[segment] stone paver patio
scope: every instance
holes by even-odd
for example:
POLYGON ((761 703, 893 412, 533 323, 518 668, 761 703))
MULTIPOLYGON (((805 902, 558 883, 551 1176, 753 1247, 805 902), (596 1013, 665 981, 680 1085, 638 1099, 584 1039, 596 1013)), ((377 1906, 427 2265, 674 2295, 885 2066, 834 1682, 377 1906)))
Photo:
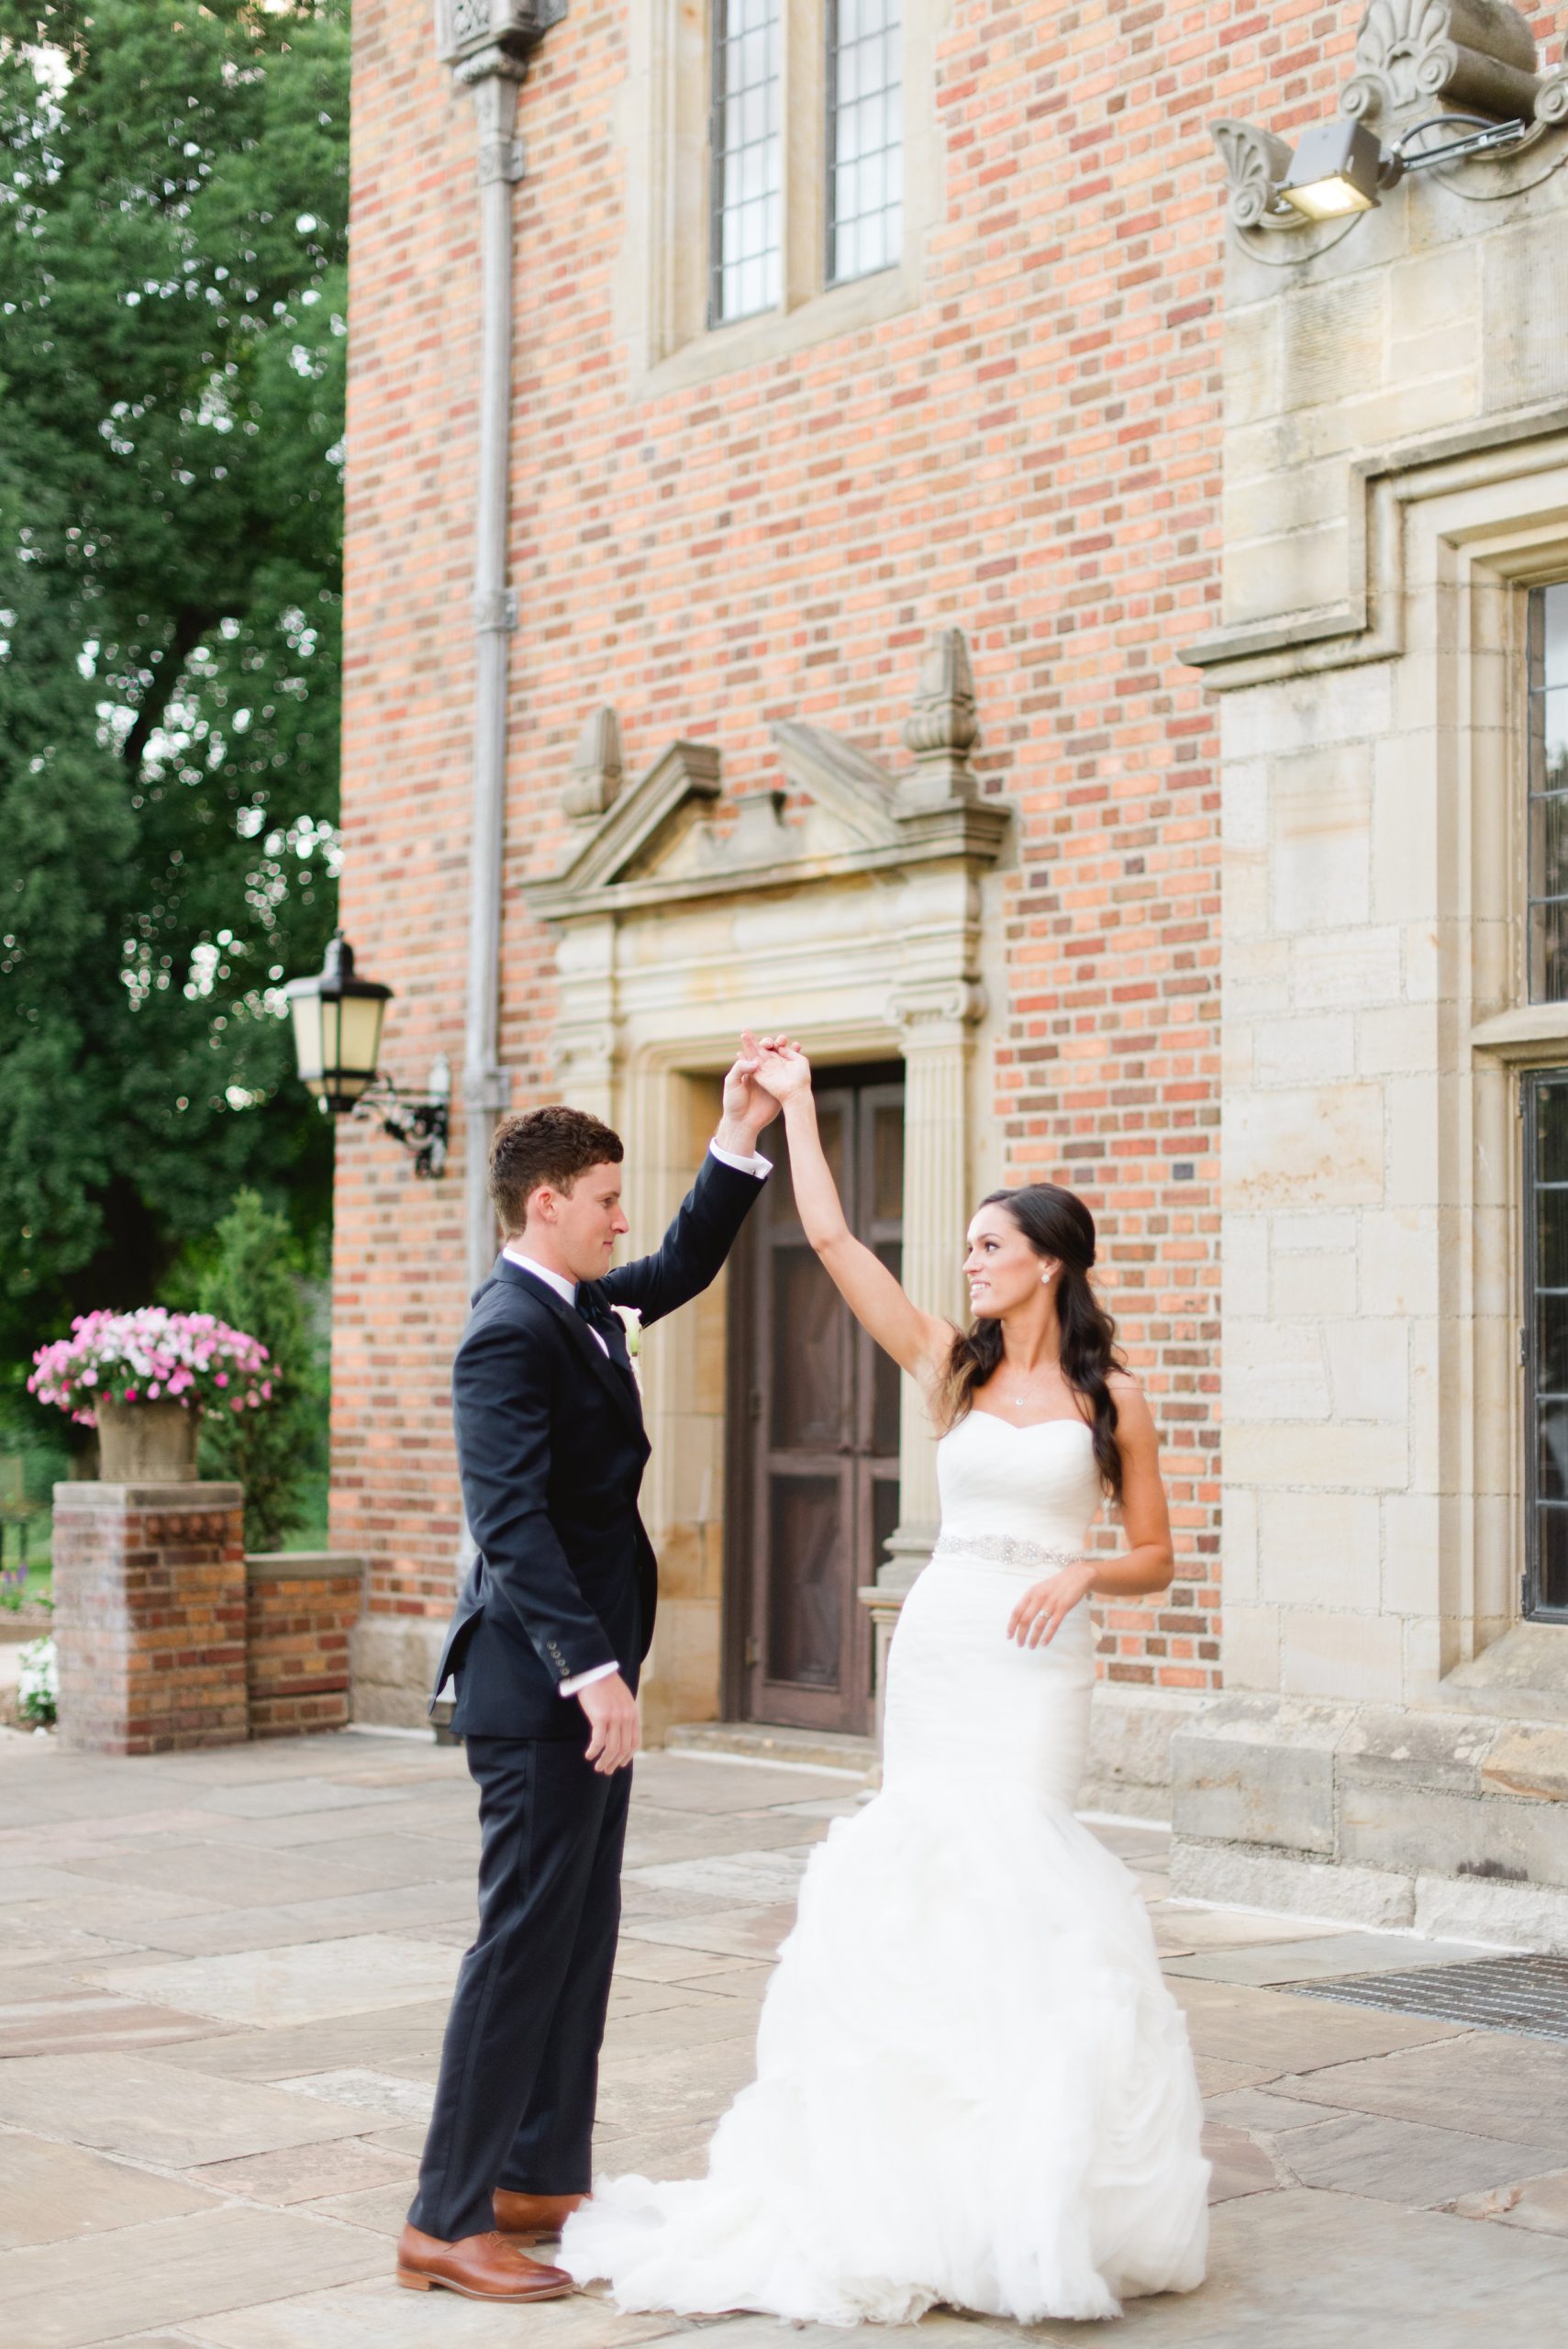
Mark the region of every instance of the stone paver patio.
MULTIPOLYGON (((147 2349, 612 2349, 695 2329, 670 2320, 620 2318, 592 2295, 528 2310, 402 2292, 391 2283, 391 2243, 408 2199, 453 1971, 472 1930, 475 1805, 460 1751, 351 1733, 130 1763, 72 1755, 44 1740, 0 1739, 0 2322, 6 2349, 71 2349, 135 2341, 147 2349)), ((1034 2341, 1229 2344, 1546 2344, 1568 2334, 1568 2046, 1295 1995, 1293 1982, 1475 1954, 1471 1949, 1170 1902, 1159 1828, 1100 1823, 1096 1831, 1138 1872, 1191 2032, 1210 2113, 1216 2203, 1210 2281, 1196 2296, 1134 2303, 1119 2324, 1045 2326, 1034 2341)), ((677 2176, 697 2171, 714 2119, 751 2073, 755 2013, 807 1849, 859 1793, 840 1777, 733 1761, 654 1754, 639 1762, 621 1955, 602 2087, 600 2150, 606 2164, 677 2176)), ((900 2342, 907 2349, 980 2349, 1013 2327, 936 2312, 900 2342)), ((763 2349, 780 2337, 770 2319, 707 2321, 728 2349, 763 2349)))

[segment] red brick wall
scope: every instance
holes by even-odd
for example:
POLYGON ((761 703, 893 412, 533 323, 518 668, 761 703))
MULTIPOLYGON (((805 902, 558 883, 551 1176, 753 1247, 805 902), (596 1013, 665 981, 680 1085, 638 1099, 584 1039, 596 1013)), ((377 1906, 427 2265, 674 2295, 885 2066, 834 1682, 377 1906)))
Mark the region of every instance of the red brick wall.
POLYGON ((193 1487, 187 1499, 176 1498, 179 1487, 110 1486, 81 1482, 55 1486, 53 1560, 61 1735, 69 1746, 133 1755, 241 1742, 247 1737, 245 1575, 240 1490, 236 1485, 193 1487))
POLYGON ((250 1735, 257 1738, 342 1729, 349 1720, 350 1632, 361 1611, 363 1572, 358 1561, 301 1553, 294 1556, 250 1557, 247 1562, 247 1685, 250 1735))
MULTIPOLYGON (((1011 985, 994 1094, 1015 1176, 1047 1173, 1084 1190, 1101 1219, 1106 1294, 1162 1424, 1181 1568, 1166 1607, 1110 1611, 1110 1675, 1195 1687, 1218 1680, 1217 805, 1213 708, 1177 651, 1216 622, 1224 188, 1207 125, 1232 115, 1287 130, 1333 111, 1362 11, 1355 6, 956 4, 940 45, 935 109, 947 150, 945 217, 929 239, 925 304, 899 318, 694 389, 635 400, 609 298, 629 200, 611 113, 627 68, 625 6, 574 0, 520 96, 529 175, 518 191, 513 560, 520 612, 514 667, 502 1053, 525 1101, 549 1093, 550 952, 517 887, 556 856, 560 786, 582 718, 601 698, 617 704, 633 774, 679 733, 719 742, 730 791, 774 779, 766 729, 782 716, 826 723, 894 763, 918 645, 934 623, 964 625, 974 662, 985 783, 1018 806, 1022 856, 1005 906, 1011 985)), ((395 980, 389 1064, 417 1078, 438 1041, 458 1055, 462 1002, 476 263, 472 114, 434 62, 427 0, 357 0, 344 918, 366 968, 395 980)), ((334 1541, 373 1557, 374 1606, 443 1610, 458 1528, 447 1416, 446 1364, 462 1319, 460 1153, 446 1185, 414 1190, 387 1144, 348 1133, 339 1167, 334 1541)))
MULTIPOLYGON (((395 985, 384 1031, 384 1063, 406 1085, 421 1085, 435 1052, 445 1048, 461 1082, 467 905, 467 807, 473 678, 470 593, 477 353, 475 169, 472 101, 455 101, 436 55, 428 0, 372 0, 355 12, 351 299, 346 591, 343 925, 367 973, 395 985)), ((378 1604, 419 1614, 449 1598, 460 1528, 445 1380, 463 1310, 461 1117, 452 1171, 444 1182, 415 1185, 400 1150, 361 1124, 339 1125, 334 1286, 333 1543, 374 1561, 378 1604)))

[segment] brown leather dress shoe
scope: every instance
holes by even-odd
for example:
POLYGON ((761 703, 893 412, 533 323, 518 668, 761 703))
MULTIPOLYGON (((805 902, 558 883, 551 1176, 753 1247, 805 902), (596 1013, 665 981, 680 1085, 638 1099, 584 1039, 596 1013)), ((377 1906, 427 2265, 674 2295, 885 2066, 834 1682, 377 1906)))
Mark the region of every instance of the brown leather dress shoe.
POLYGON ((492 2200, 496 2228, 509 2239, 527 2243, 559 2236, 567 2217, 590 2199, 586 2194, 537 2195, 496 2188, 492 2200))
POLYGON ((519 2303, 563 2297, 576 2288, 573 2279, 564 2271, 528 2259, 514 2241, 494 2232, 444 2243, 406 2224, 398 2244, 395 2280, 406 2288, 422 2290, 442 2288, 476 2299, 519 2303))

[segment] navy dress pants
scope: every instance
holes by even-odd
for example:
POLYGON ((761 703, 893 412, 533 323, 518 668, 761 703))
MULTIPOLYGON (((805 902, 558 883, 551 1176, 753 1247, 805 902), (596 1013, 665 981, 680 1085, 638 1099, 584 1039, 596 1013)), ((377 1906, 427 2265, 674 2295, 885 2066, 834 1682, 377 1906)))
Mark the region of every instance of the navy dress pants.
POLYGON ((467 1739, 467 1763, 479 1789, 482 1835, 478 1936, 462 1959, 444 2040, 439 2082, 409 2221, 432 2237, 450 2242, 492 2230, 494 2189, 556 2195, 588 2191, 598 2065, 619 1923, 621 1867, 632 1772, 629 1766, 606 1776, 585 1760, 586 1725, 582 1741, 467 1739))

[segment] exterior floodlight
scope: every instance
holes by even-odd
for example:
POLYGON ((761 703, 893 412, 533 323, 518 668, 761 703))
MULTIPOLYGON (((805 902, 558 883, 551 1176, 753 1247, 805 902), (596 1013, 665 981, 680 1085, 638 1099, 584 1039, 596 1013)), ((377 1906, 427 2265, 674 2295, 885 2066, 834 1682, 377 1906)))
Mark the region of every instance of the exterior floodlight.
POLYGON ((1304 135, 1278 192, 1283 199, 1310 220, 1328 220, 1364 211, 1377 206, 1380 191, 1395 184, 1403 174, 1404 163, 1400 156, 1385 152, 1375 137, 1362 123, 1348 118, 1317 126, 1304 135))

